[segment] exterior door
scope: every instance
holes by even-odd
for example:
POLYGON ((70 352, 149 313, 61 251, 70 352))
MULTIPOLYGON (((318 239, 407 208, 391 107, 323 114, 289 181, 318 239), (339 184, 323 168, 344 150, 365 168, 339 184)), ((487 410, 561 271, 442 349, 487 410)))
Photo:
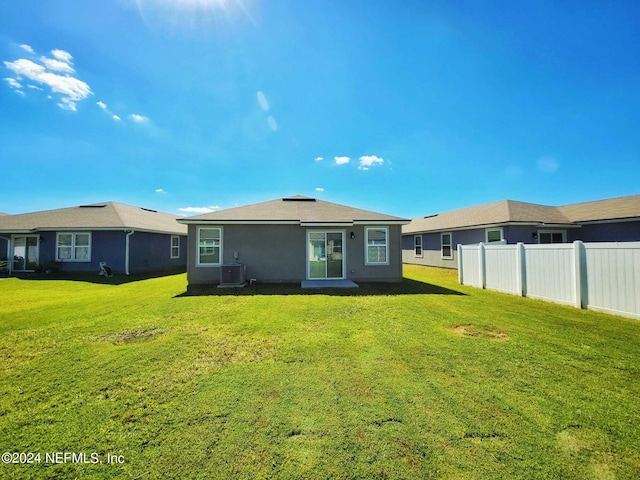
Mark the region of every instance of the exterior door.
POLYGON ((23 236, 13 236, 13 264, 12 271, 35 271, 39 263, 39 235, 25 235, 23 236))
POLYGON ((345 232, 341 231, 308 231, 307 240, 307 279, 341 279, 345 278, 344 254, 343 251, 345 232))

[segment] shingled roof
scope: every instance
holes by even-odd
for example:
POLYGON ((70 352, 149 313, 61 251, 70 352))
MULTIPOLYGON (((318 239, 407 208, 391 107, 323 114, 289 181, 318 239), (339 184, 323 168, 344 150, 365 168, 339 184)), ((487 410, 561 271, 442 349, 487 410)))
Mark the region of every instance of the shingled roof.
POLYGON ((433 232, 468 228, 493 226, 509 224, 535 224, 551 226, 569 226, 596 221, 640 218, 640 195, 630 196, 575 204, 558 207, 521 202, 510 200, 504 200, 446 212, 430 216, 414 218, 411 223, 403 227, 403 233, 408 234, 426 232, 433 232))
POLYGON ((25 233, 41 231, 80 230, 131 230, 161 233, 186 235, 187 227, 176 223, 177 216, 149 209, 109 201, 107 202, 14 215, 0 216, 0 232, 19 233, 25 233))
POLYGON ((638 195, 628 196, 574 204, 558 207, 558 210, 573 222, 579 223, 608 220, 614 220, 636 218, 640 218, 640 194, 638 195))
POLYGON ((348 225, 369 223, 406 224, 410 220, 402 218, 369 211, 320 200, 313 198, 298 195, 249 205, 237 207, 180 219, 179 223, 194 224, 208 223, 231 224, 254 223, 275 223, 310 225, 317 224, 341 224, 348 225))

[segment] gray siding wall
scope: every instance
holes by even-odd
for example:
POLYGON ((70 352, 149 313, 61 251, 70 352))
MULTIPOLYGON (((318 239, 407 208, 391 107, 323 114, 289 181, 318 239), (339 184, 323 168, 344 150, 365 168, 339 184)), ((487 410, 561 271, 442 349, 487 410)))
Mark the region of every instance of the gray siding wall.
POLYGON ((180 257, 176 259, 171 259, 171 235, 156 233, 137 232, 130 236, 130 273, 142 273, 156 271, 166 271, 170 270, 181 271, 186 271, 187 252, 187 236, 180 236, 180 257))
MULTIPOLYGON (((345 230, 346 278, 356 281, 402 281, 401 234, 400 226, 389 226, 389 265, 379 266, 365 265, 364 254, 364 226, 359 226, 344 228, 309 228, 296 225, 223 225, 222 230, 222 263, 235 262, 234 251, 238 256, 237 261, 246 265, 246 279, 254 278, 260 282, 297 282, 307 279, 307 230, 345 230), (351 232, 354 232, 355 238, 351 239, 351 232)), ((197 225, 189 225, 188 272, 188 285, 207 284, 218 284, 220 277, 220 267, 207 267, 197 266, 197 225)), ((220 227, 213 225, 202 225, 213 228, 220 227)))
POLYGON ((445 233, 451 233, 452 239, 452 259, 443 259, 441 253, 441 233, 428 233, 422 234, 423 242, 423 253, 422 257, 416 257, 414 251, 414 235, 403 235, 403 262, 405 263, 439 267, 457 269, 457 244, 472 244, 485 241, 485 229, 477 229, 475 230, 444 232, 445 233))
MULTIPOLYGON (((130 273, 136 273, 173 270, 182 271, 186 270, 187 252, 187 236, 181 236, 180 259, 170 259, 170 240, 172 235, 136 232, 130 238, 130 273)), ((105 260, 115 273, 125 273, 125 265, 126 232, 122 231, 92 231, 91 236, 91 260, 87 262, 74 262, 70 261, 57 264, 58 270, 62 272, 93 272, 97 274, 100 270, 99 263, 105 260)), ((41 232, 39 247, 39 263, 42 267, 55 261, 57 244, 56 232, 41 232)), ((0 237, 0 260, 6 253, 6 245, 0 237)))
MULTIPOLYGON (((91 233, 91 261, 87 262, 62 262, 58 267, 61 272, 95 272, 96 274, 100 271, 99 264, 102 261, 106 261, 115 272, 124 272, 124 256, 125 236, 124 232, 112 231, 95 231, 91 233)), ((56 232, 42 232, 40 246, 40 264, 43 265, 54 262, 56 253, 56 232)))
POLYGON ((640 220, 633 222, 626 222, 599 224, 583 225, 579 230, 568 231, 568 241, 582 240, 584 242, 619 242, 640 241, 640 220))

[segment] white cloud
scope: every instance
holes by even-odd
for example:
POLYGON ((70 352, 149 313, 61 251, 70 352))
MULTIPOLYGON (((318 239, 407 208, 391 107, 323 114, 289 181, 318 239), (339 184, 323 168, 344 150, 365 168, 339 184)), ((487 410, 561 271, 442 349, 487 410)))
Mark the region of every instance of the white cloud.
POLYGON ((136 114, 130 114, 129 117, 132 120, 137 123, 143 123, 148 121, 149 119, 148 117, 136 114))
POLYGON ((344 156, 338 156, 334 157, 335 164, 338 165, 348 164, 350 161, 350 157, 344 156))
POLYGON ((274 117, 270 115, 267 119, 267 123, 269 127, 272 131, 277 131, 278 127, 278 126, 274 117))
POLYGON ((155 189, 156 194, 157 193, 163 194, 167 193, 161 188, 157 188, 159 189, 155 189))
POLYGON ((59 107, 65 110, 77 111, 76 104, 77 103, 67 97, 61 97, 61 102, 57 104, 59 107))
MULTIPOLYGON (((95 103, 110 116, 111 116, 113 120, 120 121, 122 117, 120 117, 109 110, 109 109, 105 102, 99 101, 95 103)), ((145 121, 143 120, 147 118, 146 117, 136 116, 141 118, 141 120, 138 120, 134 119, 134 121, 145 121)))
POLYGON ((68 63, 54 59, 48 58, 43 56, 39 58, 43 64, 50 70, 63 72, 66 73, 75 73, 75 71, 68 63))
POLYGON ((554 173, 558 170, 559 164, 554 158, 549 156, 545 156, 538 159, 536 163, 537 163, 537 167, 541 172, 546 173, 554 173))
POLYGON ((314 189, 316 190, 314 191, 323 192, 324 190, 324 188, 319 187, 314 189))
POLYGON ((72 58, 73 58, 70 53, 63 50, 55 49, 51 51, 51 52, 54 57, 55 58, 60 61, 68 64, 72 64, 72 58))
POLYGON ((269 104, 263 92, 262 91, 258 91, 256 95, 259 106, 265 111, 269 111, 269 104))
POLYGON ((359 159, 359 164, 358 169, 363 170, 368 170, 372 167, 377 165, 381 165, 384 163, 384 159, 381 158, 374 155, 370 155, 366 156, 361 156, 359 159))
POLYGON ((29 89, 33 89, 37 90, 42 91, 43 89, 34 85, 27 85, 27 86, 29 89))
POLYGON ((20 47, 21 48, 30 53, 35 53, 32 47, 26 44, 21 44, 20 47))
POLYGON ((13 78, 5 78, 5 79, 8 83, 10 87, 17 89, 21 89, 23 86, 18 81, 13 78))
POLYGON ((178 208, 178 211, 185 213, 209 213, 220 209, 220 207, 216 205, 212 206, 206 207, 188 207, 178 208))
POLYGON ((323 157, 319 156, 315 158, 315 160, 316 162, 323 161, 323 157))
POLYGON ((88 84, 74 77, 67 74, 63 75, 51 72, 44 66, 27 59, 19 59, 12 62, 5 61, 4 65, 15 73, 20 78, 24 77, 30 80, 49 87, 53 93, 61 94, 60 102, 58 104, 61 108, 76 111, 76 102, 86 99, 88 96, 93 94, 88 84))

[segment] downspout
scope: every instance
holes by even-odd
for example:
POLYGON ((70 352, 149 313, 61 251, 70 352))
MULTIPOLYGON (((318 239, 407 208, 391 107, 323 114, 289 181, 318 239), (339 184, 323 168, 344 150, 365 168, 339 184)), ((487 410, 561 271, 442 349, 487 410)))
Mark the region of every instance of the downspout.
POLYGON ((129 270, 130 256, 130 236, 134 234, 136 232, 133 230, 128 231, 124 231, 128 233, 126 234, 125 251, 125 274, 128 275, 130 274, 129 270))
POLYGON ((13 260, 10 256, 11 250, 11 238, 9 237, 0 236, 0 238, 5 239, 7 242, 7 253, 6 251, 7 261, 8 274, 9 276, 12 274, 13 260))

